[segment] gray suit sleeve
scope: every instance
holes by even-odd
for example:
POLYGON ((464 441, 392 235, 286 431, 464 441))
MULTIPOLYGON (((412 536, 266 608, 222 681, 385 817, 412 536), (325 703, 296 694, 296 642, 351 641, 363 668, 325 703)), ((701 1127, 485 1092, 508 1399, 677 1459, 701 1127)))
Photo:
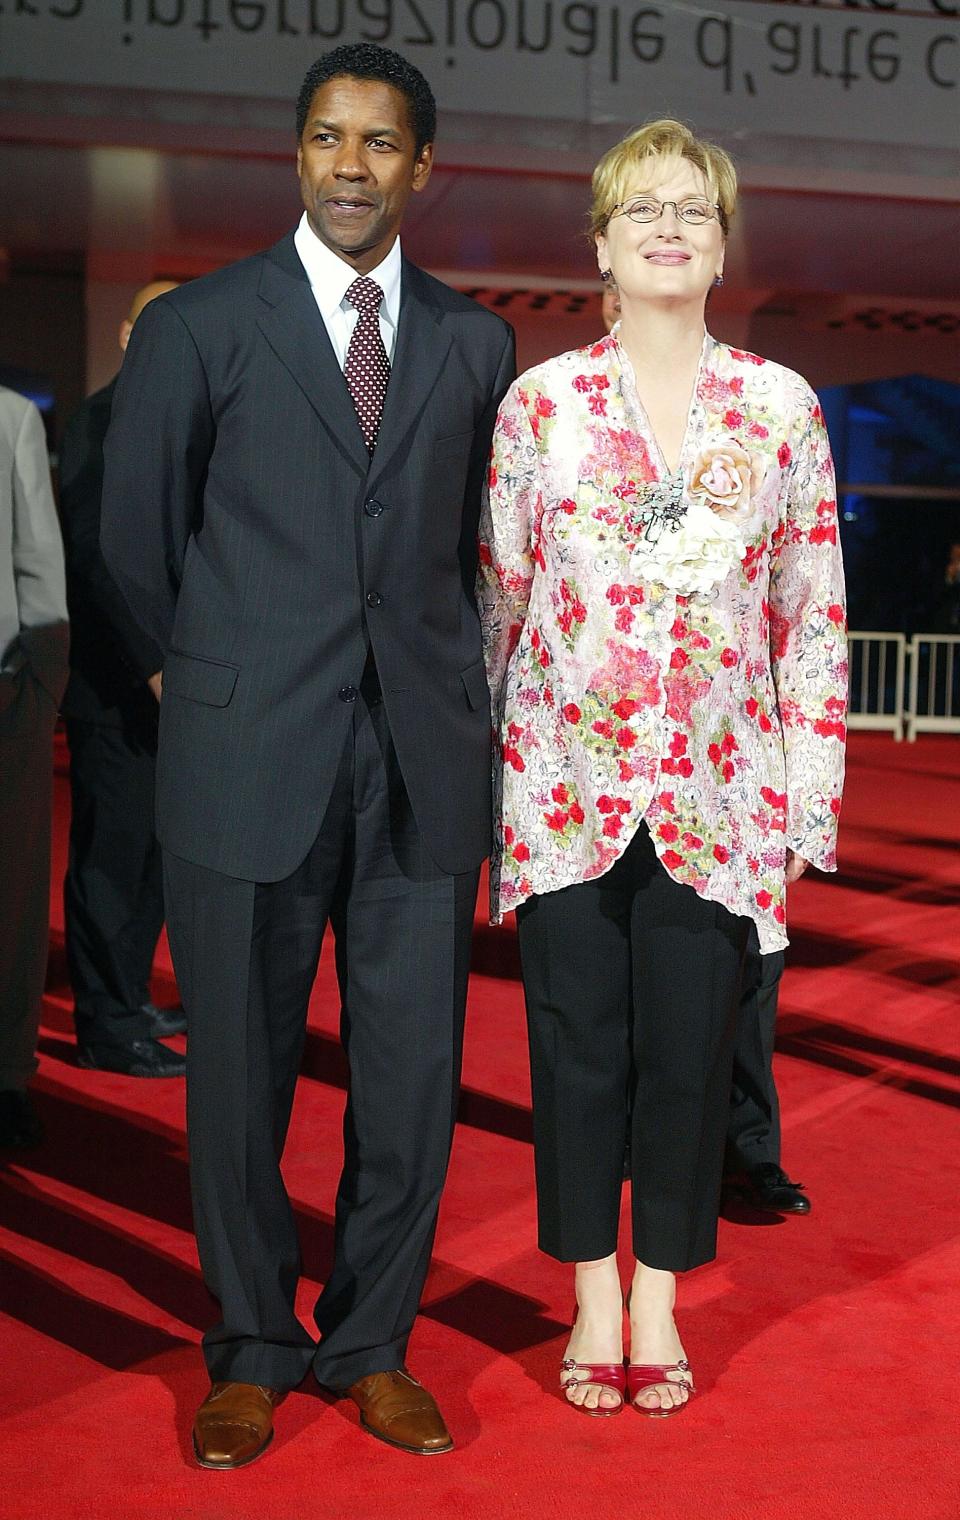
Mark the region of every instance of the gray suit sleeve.
POLYGON ((51 485, 44 427, 37 407, 28 402, 16 437, 12 485, 13 519, 12 557, 20 628, 20 644, 32 673, 58 705, 68 677, 68 628, 63 545, 51 485))

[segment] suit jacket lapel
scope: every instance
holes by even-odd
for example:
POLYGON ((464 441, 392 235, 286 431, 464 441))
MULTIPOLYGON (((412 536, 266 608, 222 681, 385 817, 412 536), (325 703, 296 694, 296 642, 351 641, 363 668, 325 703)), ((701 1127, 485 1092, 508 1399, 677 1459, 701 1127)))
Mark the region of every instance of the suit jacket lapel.
POLYGON ((351 397, 304 270, 297 255, 291 233, 265 255, 259 293, 264 309, 257 321, 268 343, 303 391, 339 449, 361 476, 367 474, 370 462, 351 397))
POLYGON ((399 328, 380 429, 370 468, 370 487, 374 485, 405 440, 419 417, 439 377, 451 345, 452 335, 441 323, 442 311, 432 298, 427 283, 416 266, 403 259, 399 328))

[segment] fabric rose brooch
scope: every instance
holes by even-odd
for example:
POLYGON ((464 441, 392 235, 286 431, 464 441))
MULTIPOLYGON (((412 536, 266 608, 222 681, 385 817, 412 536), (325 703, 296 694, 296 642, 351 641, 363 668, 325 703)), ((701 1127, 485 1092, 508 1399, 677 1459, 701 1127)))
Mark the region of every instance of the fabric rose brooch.
POLYGON ((750 515, 753 498, 763 481, 766 466, 762 456, 749 454, 735 438, 724 438, 704 448, 697 459, 691 476, 690 495, 700 499, 719 517, 742 524, 750 515))
POLYGON ((680 469, 675 475, 647 487, 637 503, 637 523, 642 529, 631 551, 632 572, 685 596, 712 591, 741 560, 746 552, 744 533, 753 514, 754 502, 765 473, 765 463, 761 456, 752 455, 732 436, 707 442, 696 461, 688 484, 680 469))

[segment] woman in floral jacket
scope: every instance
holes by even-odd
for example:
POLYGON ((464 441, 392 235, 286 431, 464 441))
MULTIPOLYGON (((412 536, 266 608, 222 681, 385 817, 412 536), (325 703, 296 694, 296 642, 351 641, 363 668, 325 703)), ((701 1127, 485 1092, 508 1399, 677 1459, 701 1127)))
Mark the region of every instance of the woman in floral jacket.
POLYGON ((789 369, 717 342, 703 328, 707 295, 721 277, 737 182, 730 159, 674 121, 657 121, 633 132, 603 157, 594 174, 592 223, 601 274, 618 285, 623 319, 609 337, 536 366, 518 379, 500 408, 481 529, 479 598, 499 740, 495 782, 497 834, 491 873, 494 920, 517 908, 530 1035, 541 1249, 575 1265, 578 1311, 560 1376, 570 1402, 592 1414, 616 1413, 628 1397, 638 1411, 661 1416, 680 1410, 695 1387, 674 1322, 675 1274, 713 1259, 741 960, 751 919, 767 953, 786 945, 786 887, 810 864, 833 870, 843 768, 846 667, 843 589, 831 455, 821 411, 811 387, 789 369), (629 1366, 624 1374, 621 1289, 616 1252, 626 1114, 631 1113, 633 1249, 629 1366))

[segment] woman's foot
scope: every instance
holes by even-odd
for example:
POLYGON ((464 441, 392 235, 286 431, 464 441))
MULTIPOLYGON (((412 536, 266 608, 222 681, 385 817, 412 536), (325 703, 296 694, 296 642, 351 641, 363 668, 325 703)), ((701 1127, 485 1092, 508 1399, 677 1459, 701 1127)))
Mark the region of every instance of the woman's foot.
POLYGON ((673 1273, 647 1267, 638 1261, 629 1297, 631 1337, 630 1367, 670 1367, 663 1382, 651 1382, 635 1398, 635 1407, 646 1413, 672 1412, 685 1404, 694 1388, 691 1372, 676 1365, 687 1360, 674 1320, 676 1281, 673 1273))
POLYGON ((601 1260, 577 1263, 575 1270, 575 1287, 578 1311, 564 1355, 564 1365, 561 1371, 561 1385, 569 1402, 587 1411, 613 1413, 622 1406, 623 1397, 610 1386, 588 1380, 585 1371, 569 1366, 571 1362, 583 1368, 584 1364, 605 1365, 623 1370, 623 1307, 622 1292, 615 1254, 601 1260))

